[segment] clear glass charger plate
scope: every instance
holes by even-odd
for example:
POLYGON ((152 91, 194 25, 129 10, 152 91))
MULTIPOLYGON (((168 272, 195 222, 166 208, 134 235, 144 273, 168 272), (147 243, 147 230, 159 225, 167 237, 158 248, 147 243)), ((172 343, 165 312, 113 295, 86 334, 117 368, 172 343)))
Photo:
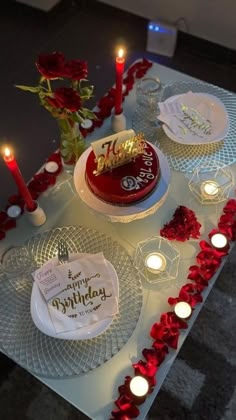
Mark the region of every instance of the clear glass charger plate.
POLYGON ((169 164, 173 169, 185 172, 193 172, 197 166, 201 165, 208 159, 219 161, 224 167, 234 163, 236 160, 236 144, 235 140, 236 130, 236 95, 214 85, 199 81, 193 82, 174 82, 165 86, 162 91, 160 99, 161 102, 172 96, 190 92, 188 91, 205 93, 213 95, 221 100, 225 107, 229 118, 229 129, 227 135, 223 140, 216 143, 193 145, 184 145, 176 142, 168 138, 161 127, 157 129, 157 138, 156 145, 163 152, 167 159, 169 164))
POLYGON ((57 243, 60 238, 66 240, 70 252, 80 252, 95 253, 102 251, 106 259, 112 263, 118 275, 120 292, 119 301, 119 314, 115 316, 110 326, 104 333, 93 339, 81 340, 61 340, 47 336, 37 329, 31 318, 30 309, 32 283, 31 275, 26 273, 17 277, 9 279, 4 273, 0 271, 0 292, 1 296, 0 315, 0 346, 6 354, 24 368, 38 375, 55 378, 72 376, 85 373, 103 364, 116 354, 125 344, 131 336, 139 319, 142 305, 142 289, 140 276, 134 267, 130 257, 124 248, 107 236, 92 229, 77 226, 58 228, 33 237, 25 243, 37 261, 37 265, 41 265, 57 254, 57 243))

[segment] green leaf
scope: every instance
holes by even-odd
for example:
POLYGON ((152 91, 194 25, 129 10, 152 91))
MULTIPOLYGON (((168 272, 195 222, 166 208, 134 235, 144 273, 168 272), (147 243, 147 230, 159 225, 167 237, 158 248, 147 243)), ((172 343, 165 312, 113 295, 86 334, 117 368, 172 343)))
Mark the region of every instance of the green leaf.
POLYGON ((75 122, 81 123, 83 122, 83 118, 77 113, 71 113, 70 118, 72 120, 75 122))
POLYGON ((32 93, 39 93, 41 89, 40 87, 35 87, 20 85, 16 85, 14 86, 24 91, 28 91, 32 93))
POLYGON ((86 87, 80 88, 80 93, 81 99, 85 100, 86 99, 90 99, 93 93, 94 87, 92 86, 88 86, 86 87))
POLYGON ((96 119, 96 117, 94 113, 88 109, 83 107, 80 111, 84 118, 92 119, 96 119))
POLYGON ((65 157, 66 157, 68 153, 66 149, 61 149, 61 151, 60 151, 62 156, 65 157))

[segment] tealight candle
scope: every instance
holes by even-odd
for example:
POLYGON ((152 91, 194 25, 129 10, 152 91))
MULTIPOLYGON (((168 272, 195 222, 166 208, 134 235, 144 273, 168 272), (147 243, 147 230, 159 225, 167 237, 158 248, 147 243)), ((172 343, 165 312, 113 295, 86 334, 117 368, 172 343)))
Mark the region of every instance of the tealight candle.
POLYGON ((148 254, 145 260, 145 265, 147 269, 151 272, 155 274, 161 271, 164 271, 166 266, 166 258, 160 253, 155 252, 148 254))
POLYGON ((118 54, 116 58, 116 83, 115 102, 115 114, 117 115, 122 113, 122 96, 123 80, 124 66, 125 62, 124 55, 124 51, 121 47, 121 49, 119 49, 118 54))
POLYGON ((216 233, 214 234, 213 234, 210 240, 213 247, 218 248, 216 249, 221 249, 225 248, 228 244, 228 240, 226 236, 224 234, 220 233, 216 233))
POLYGON ((57 172, 59 168, 59 165, 54 161, 50 161, 45 164, 45 168, 46 172, 51 173, 49 174, 53 174, 57 172))
POLYGON ((214 199, 217 194, 218 194, 219 190, 219 185, 216 181, 210 180, 206 181, 204 181, 201 186, 201 191, 204 197, 210 199, 214 199))
POLYGON ((190 305, 186 302, 179 302, 175 305, 174 310, 175 313, 179 318, 184 319, 188 319, 192 312, 192 309, 190 305))
POLYGON ((82 128, 86 129, 90 129, 92 127, 93 123, 92 121, 88 119, 84 119, 82 123, 81 124, 82 128))
POLYGON ((130 390, 132 394, 136 397, 141 398, 139 397, 144 397, 147 395, 149 388, 149 384, 147 380, 144 377, 140 376, 136 376, 130 380, 130 390))
POLYGON ((7 215, 11 218, 18 218, 21 214, 21 208, 17 205, 10 205, 12 206, 8 207, 7 211, 7 215))

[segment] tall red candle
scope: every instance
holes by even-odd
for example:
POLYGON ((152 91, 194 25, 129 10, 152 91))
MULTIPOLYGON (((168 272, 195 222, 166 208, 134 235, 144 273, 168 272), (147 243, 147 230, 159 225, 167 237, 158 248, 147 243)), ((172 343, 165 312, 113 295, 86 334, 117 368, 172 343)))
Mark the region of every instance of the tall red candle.
POLYGON ((33 211, 35 210, 37 206, 32 197, 23 178, 23 177, 16 161, 14 155, 11 150, 7 147, 5 147, 3 156, 4 160, 12 175, 15 181, 19 191, 20 196, 21 195, 25 202, 26 208, 29 211, 33 211))
POLYGON ((115 105, 115 113, 116 115, 122 113, 122 95, 123 77, 125 60, 124 57, 124 53, 123 49, 119 49, 118 54, 116 58, 116 86, 115 105))

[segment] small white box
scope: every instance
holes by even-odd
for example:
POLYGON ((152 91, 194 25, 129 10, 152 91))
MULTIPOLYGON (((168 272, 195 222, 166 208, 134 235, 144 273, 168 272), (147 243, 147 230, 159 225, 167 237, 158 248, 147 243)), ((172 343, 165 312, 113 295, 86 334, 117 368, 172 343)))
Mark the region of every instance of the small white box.
POLYGON ((166 56, 173 57, 176 45, 177 35, 177 28, 172 25, 164 23, 150 21, 148 24, 147 40, 147 44, 146 51, 159 54, 166 56))

